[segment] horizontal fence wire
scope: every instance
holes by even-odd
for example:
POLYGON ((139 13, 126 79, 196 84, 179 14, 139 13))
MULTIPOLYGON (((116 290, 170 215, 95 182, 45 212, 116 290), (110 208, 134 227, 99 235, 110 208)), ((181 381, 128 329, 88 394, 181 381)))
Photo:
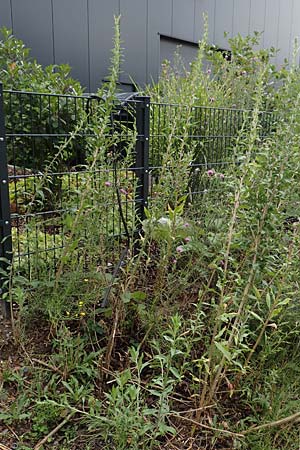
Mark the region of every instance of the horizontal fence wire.
MULTIPOLYGON (((253 121, 253 111, 234 108, 199 106, 191 106, 151 102, 150 119, 150 161, 149 168, 152 178, 150 198, 155 198, 156 183, 160 181, 160 173, 166 169, 166 164, 170 164, 170 157, 181 152, 190 152, 190 162, 189 181, 185 189, 182 185, 181 195, 190 195, 192 200, 196 196, 205 194, 216 189, 222 192, 223 188, 220 183, 212 183, 211 177, 222 179, 227 169, 238 163, 241 152, 237 156, 235 147, 239 138, 249 132, 253 121)), ((276 128, 276 114, 262 111, 258 115, 258 137, 262 142, 276 128)))
MULTIPOLYGON (((10 211, 11 215, 14 271, 30 279, 39 279, 40 273, 55 273, 58 262, 71 236, 70 226, 80 212, 87 225, 81 225, 82 234, 77 241, 79 262, 81 245, 94 239, 93 245, 98 247, 97 259, 102 253, 104 261, 99 261, 99 265, 116 261, 128 232, 133 237, 143 217, 143 208, 160 196, 168 195, 157 188, 172 173, 181 195, 188 195, 191 204, 205 201, 204 194, 209 193, 219 202, 223 189, 222 180, 228 168, 235 164, 235 147, 238 137, 251 129, 252 111, 229 108, 201 107, 192 107, 151 102, 144 97, 130 98, 119 98, 112 109, 101 143, 97 134, 97 120, 99 125, 99 110, 103 112, 103 100, 94 95, 75 96, 11 91, 4 91, 10 211), (189 154, 189 169, 186 183, 176 167, 177 154, 189 154), (85 204, 85 212, 79 211, 82 197, 86 188, 90 189, 89 202, 85 204), (101 159, 95 164, 91 164, 91 155, 100 146, 101 159)), ((276 119, 274 113, 260 112, 259 117, 259 136, 261 141, 274 130, 276 119)), ((87 260, 92 256, 84 255, 87 260)))
POLYGON ((141 200, 135 197, 137 167, 125 164, 135 160, 134 147, 131 156, 126 154, 128 146, 134 132, 136 102, 118 103, 112 111, 105 138, 108 144, 102 153, 102 159, 91 167, 90 155, 98 145, 98 137, 91 125, 97 115, 97 108, 101 107, 102 100, 94 96, 73 96, 10 91, 4 91, 4 97, 10 206, 12 231, 14 271, 30 279, 38 279, 41 273, 48 271, 55 273, 57 263, 70 236, 70 225, 78 213, 82 196, 89 182, 89 204, 85 204, 86 229, 83 225, 82 241, 98 237, 98 244, 105 242, 106 249, 110 250, 112 261, 117 257, 125 232, 119 209, 121 203, 122 213, 131 233, 134 229, 136 204, 141 200))

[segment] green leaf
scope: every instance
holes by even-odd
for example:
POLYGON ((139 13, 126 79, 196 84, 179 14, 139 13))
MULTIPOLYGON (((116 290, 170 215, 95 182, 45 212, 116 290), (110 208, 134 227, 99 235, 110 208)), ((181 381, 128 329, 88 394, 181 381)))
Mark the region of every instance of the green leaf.
POLYGON ((131 293, 127 291, 128 292, 124 292, 121 297, 123 301, 124 304, 129 303, 132 297, 132 294, 131 293))
POLYGON ((284 306, 289 304, 291 300, 291 298, 288 298, 284 299, 278 303, 278 306, 284 306))
POLYGON ((170 370, 173 375, 174 375, 176 379, 180 380, 181 378, 181 376, 178 371, 175 367, 171 367, 170 370))
POLYGON ((131 297, 135 300, 145 300, 147 296, 146 293, 145 293, 141 291, 137 291, 132 293, 131 292, 131 297))
POLYGON ((159 432, 163 435, 167 433, 169 433, 173 435, 176 435, 177 432, 175 428, 167 425, 165 423, 161 422, 159 425, 159 432))
POLYGON ((268 292, 266 295, 266 302, 269 309, 271 308, 271 300, 270 295, 268 292))
POLYGON ((257 286, 253 286, 253 288, 256 298, 260 300, 261 298, 261 294, 257 288, 255 287, 257 286))
POLYGON ((257 314, 253 311, 249 311, 250 315, 251 315, 258 320, 263 323, 264 322, 262 318, 257 314))
POLYGON ((215 342, 215 345, 217 348, 223 355, 228 361, 231 361, 231 356, 230 352, 226 349, 224 345, 218 342, 215 342))
POLYGON ((154 389, 151 389, 149 390, 150 394, 151 394, 157 397, 161 397, 162 396, 162 392, 160 391, 158 391, 154 389))

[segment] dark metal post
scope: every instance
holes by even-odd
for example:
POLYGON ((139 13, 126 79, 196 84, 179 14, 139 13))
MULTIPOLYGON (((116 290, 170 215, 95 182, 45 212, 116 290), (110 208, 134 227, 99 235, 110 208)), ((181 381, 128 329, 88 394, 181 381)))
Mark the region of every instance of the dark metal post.
POLYGON ((11 224, 10 211, 9 190, 7 160, 7 153, 5 133, 4 101, 3 98, 3 87, 0 82, 0 270, 1 268, 0 277, 0 309, 6 319, 10 317, 10 310, 9 303, 2 299, 6 289, 5 285, 10 273, 12 258, 12 247, 11 224))
POLYGON ((138 185, 136 193, 136 208, 138 217, 141 221, 145 219, 145 213, 144 209, 148 206, 149 186, 149 146, 150 124, 150 97, 137 97, 136 108, 136 125, 137 131, 136 154, 136 173, 138 180, 138 185))

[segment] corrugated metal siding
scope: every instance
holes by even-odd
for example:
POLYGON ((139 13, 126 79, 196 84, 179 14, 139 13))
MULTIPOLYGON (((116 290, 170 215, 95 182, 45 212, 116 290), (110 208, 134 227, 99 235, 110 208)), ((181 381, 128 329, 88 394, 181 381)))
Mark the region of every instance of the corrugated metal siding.
POLYGON ((123 72, 120 77, 122 81, 130 82, 130 76, 132 76, 138 84, 143 84, 146 79, 147 49, 147 2, 144 0, 121 0, 120 4, 121 24, 121 37, 124 43, 124 62, 122 66, 122 70, 123 72))
POLYGON ((51 0, 39 0, 38 2, 35 0, 12 0, 13 29, 16 36, 25 41, 27 46, 33 49, 32 53, 37 60, 42 64, 51 64, 54 62, 53 49, 52 15, 51 4, 51 0))
MULTIPOLYGON (((300 19, 300 3, 298 0, 294 0, 293 4, 293 8, 291 16, 292 16, 291 25, 291 29, 290 54, 292 58, 293 53, 294 43, 294 37, 296 36, 300 36, 299 27, 300 29, 299 17, 300 19)), ((298 57, 298 63, 299 61, 299 55, 298 57)))
POLYGON ((183 75, 185 71, 190 71, 190 64, 197 56, 198 48, 196 45, 183 42, 184 41, 171 40, 162 36, 161 35, 160 42, 160 65, 166 60, 170 61, 173 66, 183 75), (180 58, 180 62, 179 66, 175 65, 176 57, 174 61, 175 51, 180 58))
POLYGON ((224 36, 224 31, 226 31, 230 37, 232 36, 233 24, 233 8, 234 4, 233 0, 226 0, 226 7, 224 7, 224 1, 220 0, 215 0, 216 5, 215 8, 214 33, 214 42, 218 47, 222 48, 226 48, 227 44, 227 40, 224 36))
POLYGON ((90 64, 90 90, 95 91, 102 81, 108 77, 108 70, 110 63, 112 42, 114 33, 113 26, 113 19, 114 15, 119 15, 119 0, 110 0, 109 2, 105 2, 105 7, 97 0, 89 0, 88 6, 89 10, 89 42, 90 64))
POLYGON ((53 16, 54 36, 55 64, 68 63, 73 69, 73 75, 80 79, 85 86, 89 86, 89 65, 88 32, 87 9, 87 0, 73 0, 70 4, 70 0, 53 0, 53 16))
POLYGON ((278 54, 277 57, 277 64, 282 64, 285 58, 291 59, 291 50, 293 45, 292 42, 293 39, 291 33, 292 26, 292 22, 293 0, 285 0, 284 6, 280 1, 279 7, 280 6, 278 26, 277 46, 282 48, 286 50, 278 54))
POLYGON ((148 40, 147 38, 148 51, 147 82, 151 82, 152 79, 156 79, 160 69, 160 33, 164 35, 171 36, 172 32, 172 0, 150 0, 148 3, 148 40))
POLYGON ((184 0, 184 2, 181 0, 173 0, 173 5, 172 28, 172 36, 176 36, 177 38, 182 39, 189 41, 194 41, 194 28, 195 6, 195 0, 184 0))
POLYGON ((103 78, 107 76, 113 32, 113 15, 121 13, 121 29, 125 59, 122 69, 121 81, 129 81, 131 75, 139 84, 157 77, 159 70, 160 53, 159 33, 177 38, 197 42, 202 35, 203 27, 202 13, 207 12, 209 19, 209 40, 218 46, 227 48, 223 31, 228 31, 230 36, 240 33, 244 35, 254 31, 263 31, 262 46, 268 47, 272 46, 282 48, 275 62, 280 65, 285 57, 291 58, 294 37, 300 34, 300 0, 37 0, 0 0, 0 26, 4 25, 10 28, 32 49, 32 55, 44 64, 67 62, 73 66, 73 75, 79 78, 88 90, 94 91, 103 78))
POLYGON ((10 0, 1 0, 0 7, 0 26, 6 25, 5 26, 8 28, 12 28, 11 15, 12 17, 11 5, 10 0))
POLYGON ((249 25, 249 33, 253 33, 255 31, 263 31, 265 27, 265 22, 266 16, 265 18, 266 8, 266 0, 251 0, 250 4, 249 25))
POLYGON ((232 34, 233 35, 235 35, 239 33, 244 34, 249 34, 249 22, 251 7, 251 0, 234 0, 233 11, 232 34))
POLYGON ((214 41, 214 29, 215 7, 215 0, 196 0, 195 17, 195 42, 198 42, 201 38, 203 34, 204 28, 203 14, 207 15, 209 19, 209 28, 208 32, 209 34, 208 38, 212 44, 214 41))

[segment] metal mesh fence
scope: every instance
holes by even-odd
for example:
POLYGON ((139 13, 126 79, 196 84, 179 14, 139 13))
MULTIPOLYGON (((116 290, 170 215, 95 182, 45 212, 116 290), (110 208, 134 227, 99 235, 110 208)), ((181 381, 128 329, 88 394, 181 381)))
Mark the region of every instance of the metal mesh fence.
MULTIPOLYGON (((253 111, 233 108, 209 107, 192 107, 159 103, 151 103, 150 126, 150 140, 149 169, 152 176, 151 197, 155 197, 155 186, 162 171, 166 169, 165 162, 174 155, 187 153, 190 167, 187 185, 182 184, 181 195, 189 194, 192 201, 197 197, 217 189, 217 184, 221 193, 223 188, 219 183, 212 183, 212 177, 222 179, 226 170, 239 162, 238 158, 242 156, 240 146, 237 153, 236 147, 238 138, 249 132, 253 118, 253 111)), ((276 118, 275 114, 268 112, 260 112, 258 120, 259 139, 263 141, 275 128, 276 118)), ((182 176, 178 172, 178 179, 182 176)), ((176 179, 175 172, 172 177, 176 179)), ((172 169, 176 172, 176 166, 172 169)))
MULTIPOLYGON (((9 193, 14 261, 14 271, 31 279, 39 277, 40 273, 47 271, 55 271, 59 259, 70 235, 71 224, 81 208, 85 209, 81 214, 86 223, 78 243, 78 249, 89 239, 94 239, 95 246, 102 245, 102 250, 111 250, 111 261, 114 257, 113 252, 118 253, 125 233, 124 226, 120 213, 120 207, 130 233, 134 230, 136 208, 140 201, 136 194, 137 176, 138 168, 136 164, 136 145, 131 143, 136 141, 136 128, 135 119, 138 102, 117 103, 111 112, 105 135, 98 137, 97 132, 97 120, 101 120, 102 100, 96 97, 59 95, 6 91, 4 96, 9 193), (83 206, 81 200, 88 188, 88 197, 83 206), (96 149, 98 154, 97 161, 91 162, 96 149), (131 156, 126 153, 128 148, 131 148, 131 156)), ((143 137, 139 135, 137 142, 143 137)))
MULTIPOLYGON (((2 200, 1 210, 3 218, 10 211, 14 271, 30 279, 38 279, 41 273, 54 273, 67 242, 74 238, 79 263, 81 250, 87 242, 96 248, 99 266, 108 258, 112 261, 119 257, 121 247, 128 237, 128 233, 133 236, 144 217, 144 207, 160 196, 164 202, 172 202, 172 194, 188 195, 190 204, 204 201, 207 193, 217 202, 222 200, 222 178, 228 167, 237 162, 234 158, 236 141, 241 134, 249 131, 253 112, 235 109, 207 107, 192 107, 159 103, 151 103, 147 97, 139 97, 131 99, 120 98, 111 109, 108 120, 104 110, 105 102, 94 95, 76 96, 4 91, 4 108, 7 163, 3 158, 2 167, 7 165, 9 192, 9 206, 2 200), (80 212, 81 236, 77 236, 70 230, 80 212), (108 122, 105 131, 98 135, 104 116, 108 122), (175 183, 169 192, 163 190, 167 183, 175 183), (180 165, 186 156, 187 167, 184 171, 180 165), (95 151, 98 156, 93 162, 95 151)), ((274 129, 275 119, 274 114, 263 112, 259 114, 259 128, 261 141, 274 129)), ((2 230, 3 237, 9 233, 2 230)), ((85 255, 88 260, 92 255, 85 255)))

